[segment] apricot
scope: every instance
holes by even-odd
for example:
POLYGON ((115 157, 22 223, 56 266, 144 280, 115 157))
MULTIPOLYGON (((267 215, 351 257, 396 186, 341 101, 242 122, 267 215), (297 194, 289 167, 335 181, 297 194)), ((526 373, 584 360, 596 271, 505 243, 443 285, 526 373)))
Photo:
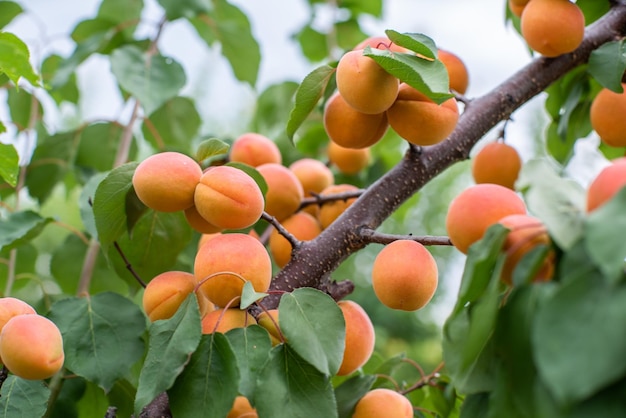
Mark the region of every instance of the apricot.
MULTIPOLYGON (((311 240, 318 236, 321 232, 321 227, 319 221, 307 212, 299 211, 282 222, 282 226, 297 239, 301 241, 306 241, 311 240)), ((285 266, 291 258, 292 248, 288 240, 275 229, 271 233, 269 240, 269 245, 271 254, 276 264, 281 268, 285 266)))
POLYGON ((277 345, 283 341, 284 337, 281 332, 279 326, 279 314, 278 309, 269 309, 271 310, 264 311, 259 314, 257 318, 257 323, 268 331, 273 345, 277 345))
POLYGON ((229 166, 217 166, 209 169, 201 176, 200 181, 195 190, 194 200, 197 211, 207 222, 221 229, 241 229, 249 227, 259 220, 265 204, 263 195, 259 187, 252 177, 243 171, 229 166))
POLYGON ((393 43, 388 37, 384 36, 373 36, 365 39, 355 46, 352 50, 364 50, 368 46, 371 48, 383 50, 389 50, 393 52, 407 53, 411 53, 411 51, 405 48, 393 43))
POLYGON ((389 126, 387 115, 383 112, 375 114, 369 114, 363 113, 351 107, 344 99, 342 95, 335 93, 328 100, 324 108, 323 117, 323 124, 328 137, 334 142, 342 147, 358 149, 369 147, 377 142, 383 137, 389 126))
POLYGON ((513 190, 522 165, 521 157, 515 148, 503 142, 493 142, 486 145, 476 154, 472 160, 471 170, 474 180, 477 184, 484 183, 489 183, 498 184, 513 190))
POLYGON ((311 158, 303 158, 293 162, 289 167, 289 168, 299 180, 302 186, 304 192, 304 196, 311 196, 312 194, 318 194, 327 187, 334 184, 334 175, 330 169, 321 161, 311 158))
POLYGON ((626 118, 623 117, 626 113, 626 84, 622 83, 625 92, 620 93, 604 88, 597 94, 592 103, 590 110, 590 120, 592 127, 606 145, 614 147, 626 147, 626 118))
POLYGON ((411 402, 404 396, 399 393, 389 389, 383 388, 379 388, 368 391, 357 403, 352 418, 378 418, 382 417, 405 418, 413 418, 414 414, 413 408, 411 402))
POLYGON ((336 375, 342 376, 349 375, 364 365, 369 359, 373 353, 375 340, 375 332, 371 320, 363 308, 355 302, 350 300, 342 300, 337 303, 342 312, 345 322, 345 346, 342 361, 336 375))
POLYGON ((464 95, 469 85, 469 75, 468 70, 464 62, 455 54, 446 50, 438 49, 438 58, 445 66, 448 72, 450 89, 464 95))
POLYGON ((64 362, 63 340, 60 330, 52 321, 45 317, 35 314, 25 314, 15 316, 8 320, 0 333, 0 356, 7 369, 15 375, 24 379, 34 380, 47 379, 61 370, 64 362))
POLYGON ((295 213, 299 207, 304 196, 303 188, 300 182, 293 172, 286 167, 279 164, 269 163, 257 167, 258 172, 262 175, 266 182, 268 187, 265 198, 265 211, 279 221, 283 220, 295 213))
POLYGON ((521 33, 530 48, 547 57, 553 57, 574 51, 582 42, 585 29, 585 20, 584 15, 578 6, 568 0, 532 0, 525 6, 521 15, 521 33))
POLYGON ((239 395, 235 399, 233 406, 226 418, 258 418, 258 415, 256 411, 251 405, 248 399, 244 396, 239 395))
POLYGON ((352 50, 344 54, 337 63, 336 77, 337 90, 348 105, 360 112, 367 114, 379 114, 385 112, 394 102, 398 93, 399 80, 384 69, 370 57, 363 55, 364 50, 352 50))
POLYGON ((500 185, 485 183, 471 186, 463 191, 452 200, 446 216, 446 229, 452 243, 459 251, 466 254, 472 244, 481 239, 488 227, 496 223, 505 216, 515 214, 526 214, 526 208, 522 199, 512 190, 500 185))
POLYGON ((403 83, 400 87, 397 99, 387 112, 389 124, 396 133, 407 141, 416 145, 424 146, 437 144, 451 134, 456 126, 459 115, 456 99, 451 98, 439 105, 417 90, 410 86, 403 83))
MULTIPOLYGON (((508 284, 512 284, 513 271, 522 257, 539 244, 550 245, 551 241, 544 224, 538 219, 532 216, 525 214, 515 214, 506 216, 497 222, 510 229, 502 249, 507 253, 501 276, 501 280, 508 284)), ((546 258, 542 267, 532 281, 545 281, 551 278, 553 270, 552 256, 546 258)))
POLYGON ((37 314, 36 310, 29 304, 19 299, 12 297, 2 297, 0 300, 0 332, 4 326, 12 317, 23 314, 37 314))
POLYGON ((372 284, 374 292, 379 300, 389 308, 408 311, 413 311, 424 307, 432 298, 437 288, 438 280, 438 269, 435 259, 423 245, 415 241, 409 240, 397 240, 385 246, 377 255, 372 266, 372 284))
POLYGON ((139 163, 132 177, 132 183, 135 191, 140 201, 150 208, 162 212, 174 212, 187 209, 194 204, 194 191, 202 175, 202 170, 199 164, 189 156, 176 152, 162 152, 151 156, 139 163))
MULTIPOLYGON (((341 215, 356 199, 356 197, 348 198, 348 199, 325 202, 321 205, 319 219, 322 229, 325 229, 341 215)), ((359 190, 356 186, 349 184, 340 184, 338 185, 333 185, 328 187, 322 191, 321 195, 326 196, 348 192, 356 192, 359 190)))
POLYGON ((217 309, 208 313, 202 318, 201 325, 203 334, 210 334, 215 332, 224 333, 236 328, 243 328, 256 323, 255 318, 245 310, 241 310, 237 308, 231 308, 227 309, 217 309))
MULTIPOLYGON (((194 290, 197 284, 197 280, 193 274, 182 271, 167 271, 156 276, 147 284, 142 297, 142 303, 145 313, 152 322, 162 319, 169 319, 174 315, 182 303, 194 290)), ((204 315, 210 308, 210 302, 201 294, 197 294, 201 315, 204 315)))
POLYGON ((216 233, 221 231, 222 229, 212 224, 202 217, 194 205, 184 211, 185 218, 190 227, 191 227, 196 231, 202 234, 211 234, 216 233))
POLYGON ((210 301, 219 307, 224 307, 229 304, 233 307, 238 306, 244 283, 249 280, 256 292, 264 292, 268 290, 271 278, 272 268, 270 256, 259 240, 247 234, 237 233, 221 234, 208 241, 200 247, 196 255, 194 265, 194 274, 197 280, 201 283, 199 289, 210 301))
POLYGON ((256 167, 262 164, 269 163, 273 163, 282 164, 282 157, 279 149, 275 142, 263 135, 250 132, 237 137, 231 146, 229 155, 230 161, 244 163, 253 167, 256 167))
POLYGON ((356 149, 346 148, 339 145, 332 141, 330 141, 327 148, 327 155, 331 164, 337 167, 340 172, 347 175, 353 175, 357 174, 366 168, 369 164, 371 157, 371 153, 369 148, 356 149))
MULTIPOLYGON (((217 236, 222 235, 222 233, 218 232, 219 233, 203 234, 201 235, 199 240, 198 243, 198 249, 205 243, 217 236)), ((260 237, 257 232, 253 229, 251 229, 248 233, 250 236, 260 241, 260 237)))
POLYGON ((621 189, 626 186, 626 156, 615 160, 608 166, 602 169, 598 175, 593 180, 590 184, 587 191, 587 212, 592 212, 606 203, 621 189))

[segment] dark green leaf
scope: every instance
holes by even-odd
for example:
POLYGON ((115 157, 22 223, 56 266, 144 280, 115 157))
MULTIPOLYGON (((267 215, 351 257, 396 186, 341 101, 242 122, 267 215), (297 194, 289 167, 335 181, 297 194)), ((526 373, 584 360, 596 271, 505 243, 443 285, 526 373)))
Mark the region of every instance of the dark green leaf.
POLYGON ((103 0, 100 5, 97 15, 98 18, 110 21, 120 25, 129 38, 131 34, 132 34, 140 19, 144 8, 144 4, 143 0, 103 0))
POLYGON ((155 398, 158 394, 171 388, 177 378, 182 372, 189 359, 200 343, 201 336, 200 313, 196 295, 192 293, 185 300, 174 315, 170 319, 154 321, 149 328, 149 347, 139 379, 135 401, 135 411, 138 412, 155 398))
POLYGON ((158 0, 159 4, 164 8, 168 20, 172 21, 181 18, 192 18, 201 13, 209 13, 213 8, 211 0, 158 0))
POLYGON ((144 343, 142 337, 146 327, 145 316, 134 302, 116 293, 106 292, 87 297, 62 299, 51 307, 50 319, 57 324, 63 336, 65 357, 65 367, 108 391, 116 381, 126 375, 129 369, 144 354, 144 343))
POLYGON ((25 183, 31 196, 36 197, 41 204, 47 200, 55 186, 64 178, 72 165, 73 159, 75 132, 68 132, 46 137, 44 137, 39 140, 28 167, 26 179, 25 183))
POLYGON ((353 411, 356 404, 361 397, 371 389, 372 385, 376 379, 376 376, 372 375, 357 375, 347 380, 337 387, 335 389, 335 394, 338 410, 338 418, 351 418, 353 411))
MULTIPOLYGON (((87 170, 102 172, 107 171, 113 168, 117 151, 120 146, 121 141, 124 130, 124 127, 118 124, 109 122, 99 122, 87 126, 77 133, 78 147, 75 161, 75 165, 87 170)), ((129 158, 133 159, 137 149, 134 141, 132 141, 132 145, 129 151, 129 158)))
POLYGON ((16 17, 23 12, 22 7, 18 4, 12 1, 0 1, 0 28, 3 28, 7 25, 16 17))
POLYGON ((142 131, 146 140, 150 142, 155 149, 162 151, 177 151, 188 154, 191 150, 192 141, 197 134, 201 123, 201 119, 192 100, 188 98, 177 96, 165 103, 144 120, 142 126, 142 131))
POLYGON ((621 80, 626 68, 626 63, 625 44, 623 40, 607 43, 592 51, 589 60, 588 71, 590 75, 596 79, 602 86, 619 93, 623 92, 621 80))
POLYGON ((578 138, 577 138, 572 135, 568 135, 564 138, 558 134, 558 122, 551 122, 548 127, 546 133, 546 146, 549 153, 556 161, 565 166, 574 155, 574 146, 578 138))
POLYGON ((551 250, 549 246, 541 244, 535 246, 526 253, 523 256, 516 264, 513 272, 512 283, 517 286, 526 283, 531 283, 544 265, 544 263, 551 250))
POLYGON ((227 415, 237 395, 240 378, 234 351, 227 338, 221 333, 215 333, 208 335, 203 335, 199 346, 190 359, 182 374, 176 380, 175 384, 168 392, 170 404, 173 416, 207 418, 221 418, 227 415))
POLYGON ((487 414, 489 410, 489 393, 477 393, 466 397, 461 409, 460 418, 484 418, 487 414))
POLYGON ((130 237, 132 236, 133 230, 135 226, 139 221, 144 214, 148 211, 148 207, 139 199, 134 188, 131 188, 126 195, 125 203, 126 213, 126 227, 130 237))
MULTIPOLYGON (((293 106, 293 98, 298 87, 297 83, 290 81, 280 83, 268 86, 260 95, 257 100, 256 111, 252 124, 252 131, 262 133, 271 138, 283 137, 285 133, 285 128, 289 118, 289 114, 293 106)), ((285 154, 281 148, 281 154, 285 157, 285 154)))
POLYGON ((438 50, 434 41, 429 37, 423 34, 417 33, 401 33, 391 30, 385 30, 387 37, 394 43, 417 53, 431 59, 435 59, 437 56, 438 50))
POLYGON ((0 177, 12 187, 16 187, 19 171, 19 156, 14 146, 9 144, 0 144, 0 177))
POLYGON ((196 152, 195 157, 196 161, 205 161, 203 160, 219 156, 224 156, 227 154, 230 147, 228 144, 216 138, 210 138, 200 143, 196 152))
POLYGON ((101 417, 105 415, 109 405, 108 400, 103 390, 95 384, 91 382, 86 382, 86 386, 82 397, 76 404, 77 414, 81 417, 101 417))
MULTIPOLYGON (((12 249, 3 249, 0 253, 0 258, 7 260, 10 258, 10 252, 15 250, 16 257, 15 255, 14 273, 16 280, 13 286, 14 291, 29 284, 31 280, 37 277, 37 273, 36 265, 38 257, 38 252, 35 246, 31 242, 12 249)), ((5 288, 9 275, 9 267, 8 263, 4 262, 0 264, 0 288, 5 288)))
POLYGON ((0 71, 6 74, 13 83, 17 86, 20 78, 26 79, 34 86, 40 86, 39 76, 35 72, 30 62, 30 55, 28 48, 24 42, 12 33, 4 32, 0 32, 0 71))
POLYGON ((239 373, 241 377, 239 384, 239 392, 250 400, 254 399, 257 378, 259 373, 265 364, 269 357, 269 353, 272 347, 270 338, 268 332, 263 328, 257 325, 249 325, 251 326, 240 328, 236 328, 226 333, 236 356, 239 373))
POLYGON ((5 418, 28 418, 44 416, 47 409, 47 405, 50 394, 50 389, 44 385, 42 381, 34 380, 27 380, 11 375, 3 382, 0 392, 0 417, 5 418))
POLYGON ((318 62, 327 58, 329 54, 327 38, 326 37, 327 35, 320 32, 311 27, 311 25, 307 24, 295 35, 295 37, 299 43, 305 57, 312 62, 318 62))
POLYGON ((608 0, 577 0, 576 5, 583 11, 585 18, 585 24, 589 25, 604 15, 608 12, 611 6, 611 2, 608 0))
POLYGON ((259 374, 255 396, 255 406, 260 417, 285 418, 310 418, 314 416, 329 418, 338 418, 338 413, 332 386, 328 377, 298 356, 294 350, 288 345, 280 344, 273 349, 265 366, 259 374))
MULTIPOLYGON (((55 86, 49 89, 48 91, 57 104, 67 101, 71 103, 77 104, 79 99, 79 93, 77 85, 76 74, 71 73, 64 84, 55 86)), ((53 54, 46 57, 42 64, 42 79, 45 85, 51 86, 53 78, 63 62, 63 58, 58 55, 53 54)))
POLYGON ((29 210, 10 213, 5 219, 0 220, 0 250, 16 248, 27 243, 40 234, 46 225, 54 219, 46 218, 32 211, 29 210))

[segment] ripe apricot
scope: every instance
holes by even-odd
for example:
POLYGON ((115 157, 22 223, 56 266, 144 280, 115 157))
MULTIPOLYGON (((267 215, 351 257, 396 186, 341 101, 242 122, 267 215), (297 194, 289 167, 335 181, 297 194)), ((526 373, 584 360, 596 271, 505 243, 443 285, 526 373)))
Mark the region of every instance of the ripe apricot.
POLYGON ((379 252, 374 261, 372 269, 372 284, 374 292, 381 303, 393 309, 412 311, 422 308, 431 300, 437 288, 438 280, 438 269, 435 259, 423 245, 415 241, 409 240, 397 240, 387 245, 379 252))
MULTIPOLYGON (((326 229, 337 218, 356 200, 356 196, 348 199, 326 202, 321 205, 319 219, 322 229, 326 229)), ((356 186, 349 184, 340 184, 338 185, 333 185, 326 188, 321 194, 322 196, 326 196, 348 192, 355 192, 359 190, 356 186)))
POLYGON ((463 191, 452 200, 446 216, 446 229, 452 243, 458 250, 466 254, 472 244, 481 239, 488 227, 494 224, 507 215, 516 214, 526 214, 526 208, 522 199, 512 190, 500 185, 485 183, 471 186, 463 191))
POLYGON ((413 418, 414 414, 413 408, 411 402, 404 396, 399 393, 389 389, 383 388, 379 388, 368 391, 357 403, 352 418, 379 418, 383 417, 404 418, 413 418))
POLYGON ((515 148, 503 142, 493 142, 484 146, 473 158, 471 169, 474 180, 477 184, 484 183, 489 183, 498 184, 513 190, 521 168, 522 162, 519 154, 515 148))
POLYGON ((460 57, 450 51, 439 49, 438 52, 438 58, 444 65, 448 71, 449 79, 449 85, 451 89, 461 94, 465 94, 469 84, 469 74, 466 65, 460 58, 460 57))
POLYGON ((197 211, 206 221, 222 229, 241 229, 249 227, 259 220, 265 204, 262 192, 256 182, 245 172, 236 168, 228 166, 217 166, 209 169, 203 174, 195 190, 194 200, 197 211))
POLYGON ((357 174, 366 168, 369 164, 371 157, 371 153, 369 148, 356 149, 346 148, 339 145, 333 141, 330 141, 327 148, 327 155, 330 162, 342 173, 348 175, 353 175, 357 174))
MULTIPOLYGON (((167 271, 156 276, 147 284, 142 297, 142 305, 147 316, 152 321, 171 318, 176 312, 182 303, 194 290, 197 284, 197 280, 193 274, 182 271, 167 271)), ((204 298, 203 294, 197 294, 201 315, 204 315, 209 308, 210 302, 204 298)))
POLYGON ((230 161, 244 163, 253 167, 256 167, 262 164, 269 163, 273 163, 282 164, 282 157, 279 149, 275 142, 263 135, 256 133, 249 132, 237 137, 231 146, 229 155, 230 161))
POLYGON ((368 46, 372 48, 383 50, 389 50, 393 52, 407 53, 411 53, 411 51, 405 48, 393 43, 388 37, 384 36, 373 36, 365 39, 355 46, 352 50, 363 50, 368 46))
POLYGON ((265 211, 269 214, 273 216, 279 221, 281 221, 292 215, 299 207, 304 196, 303 188, 300 182, 293 172, 286 167, 279 164, 269 163, 257 167, 258 172, 262 175, 266 182, 268 187, 265 198, 265 211))
POLYGON ((357 149, 369 147, 379 141, 383 136, 387 130, 389 125, 386 114, 383 112, 375 114, 367 114, 359 111, 353 108, 346 102, 341 94, 335 93, 328 100, 324 108, 323 118, 323 122, 326 133, 333 142, 346 148, 353 148, 357 149))
POLYGON ((12 297, 2 297, 0 300, 0 332, 4 326, 12 317, 23 314, 37 314, 36 310, 29 304, 19 299, 12 297))
POLYGON ((587 212, 591 212, 602 206, 608 201, 622 188, 626 186, 626 156, 615 160, 608 166, 603 169, 599 173, 590 184, 587 191, 587 212))
POLYGON ((199 164, 187 155, 176 152, 163 152, 151 156, 139 163, 132 177, 132 184, 139 199, 148 207, 157 211, 166 212, 173 212, 186 209, 194 205, 194 191, 202 175, 202 170, 199 164))
POLYGON ((257 318, 257 323, 268 331, 273 345, 277 345, 282 341, 284 337, 280 331, 279 326, 279 313, 278 309, 269 309, 271 310, 264 311, 259 314, 257 318))
POLYGON ((597 94, 592 103, 590 110, 590 119, 592 127, 596 132, 605 144, 614 147, 626 147, 626 118, 623 117, 626 113, 626 84, 622 83, 625 92, 620 93, 604 88, 597 94))
POLYGON ((52 321, 45 317, 35 314, 16 315, 8 320, 0 333, 0 355, 4 364, 11 373, 24 379, 35 380, 50 378, 62 368, 64 361, 63 340, 60 330, 52 321))
MULTIPOLYGON (((503 249, 507 254, 500 279, 507 284, 512 284, 513 271, 523 256, 539 244, 550 245, 551 241, 544 224, 538 219, 532 216, 525 214, 515 214, 506 216, 498 222, 510 230, 504 244, 503 249)), ((553 271, 553 263, 552 256, 548 256, 544 262, 545 263, 532 281, 545 281, 551 278, 553 271)))
POLYGON ((289 168, 299 180, 302 186, 304 192, 304 196, 311 196, 312 193, 317 194, 334 183, 334 175, 330 169, 321 161, 311 158, 303 158, 293 162, 289 167, 289 168))
MULTIPOLYGON (((282 226, 297 239, 301 241, 306 241, 311 240, 318 236, 321 232, 321 227, 318 220, 307 212, 299 211, 282 222, 282 226)), ((271 234, 269 240, 269 245, 271 254, 276 264, 281 268, 285 266, 291 258, 292 247, 288 240, 275 229, 271 234)))
POLYGON ((208 313, 202 318, 201 325, 203 334, 209 334, 216 332, 225 333, 236 328, 242 328, 256 323, 255 318, 245 310, 241 310, 237 308, 231 308, 227 309, 217 309, 208 313))
POLYGON ((233 233, 231 234, 221 234, 208 241, 200 247, 196 255, 194 265, 194 274, 197 280, 202 283, 199 289, 209 300, 219 307, 224 307, 233 300, 236 301, 229 306, 234 307, 238 306, 243 287, 245 281, 250 281, 256 292, 264 292, 268 290, 271 278, 272 269, 270 256, 259 240, 247 234, 233 233))
POLYGON ((235 399, 233 406, 226 418, 258 418, 258 415, 256 411, 251 405, 248 399, 244 396, 239 395, 235 399))
POLYGON ((394 102, 398 93, 399 80, 384 69, 370 57, 363 55, 364 50, 353 50, 344 54, 339 60, 336 71, 336 79, 337 89, 347 104, 359 112, 370 114, 380 114, 387 110, 394 102))
POLYGON ((532 0, 525 6, 521 15, 521 33, 530 48, 547 57, 553 57, 574 51, 582 43, 585 29, 585 20, 584 15, 578 6, 568 0, 532 0))
POLYGON ((363 308, 355 302, 350 300, 342 300, 337 303, 340 308, 344 317, 345 323, 345 345, 342 362, 336 375, 342 376, 349 375, 364 365, 369 359, 373 353, 375 340, 375 332, 371 320, 363 308))
POLYGON ((202 234, 211 234, 216 233, 221 231, 222 229, 212 224, 202 217, 194 205, 184 211, 185 218, 190 227, 191 227, 196 231, 202 234))
POLYGON ((422 146, 433 145, 440 142, 452 133, 457 123, 459 115, 457 104, 455 98, 450 98, 439 105, 417 90, 407 84, 402 83, 400 87, 397 99, 387 112, 389 124, 399 136, 411 143, 422 146))

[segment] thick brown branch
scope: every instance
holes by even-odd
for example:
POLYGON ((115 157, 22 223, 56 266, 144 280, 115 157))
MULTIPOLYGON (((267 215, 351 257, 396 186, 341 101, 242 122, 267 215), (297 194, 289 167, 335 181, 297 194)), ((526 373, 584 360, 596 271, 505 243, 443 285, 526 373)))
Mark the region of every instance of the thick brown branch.
POLYGON ((445 236, 434 236, 426 235, 422 236, 412 235, 401 235, 380 233, 372 229, 364 228, 360 231, 360 235, 363 240, 368 243, 388 244, 397 240, 412 240, 427 246, 436 245, 443 245, 448 246, 452 245, 449 237, 445 236))

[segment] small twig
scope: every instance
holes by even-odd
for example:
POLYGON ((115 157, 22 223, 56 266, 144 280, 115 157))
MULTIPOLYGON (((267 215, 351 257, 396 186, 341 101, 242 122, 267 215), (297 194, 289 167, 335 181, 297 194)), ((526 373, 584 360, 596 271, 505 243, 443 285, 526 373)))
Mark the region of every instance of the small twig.
POLYGON ((307 206, 315 204, 322 205, 325 203, 337 201, 345 201, 349 199, 356 198, 360 197, 364 192, 366 190, 361 189, 357 190, 344 192, 325 195, 315 193, 311 193, 312 197, 309 197, 302 199, 299 210, 307 206))
POLYGON ((427 246, 438 245, 451 246, 452 244, 449 237, 445 236, 437 236, 425 235, 421 236, 407 235, 401 235, 381 233, 368 228, 362 228, 359 234, 363 241, 370 243, 376 243, 385 245, 398 240, 412 240, 427 246))
POLYGON ((277 231, 280 234, 290 243, 293 249, 297 248, 302 244, 297 238, 284 228, 282 224, 273 216, 269 215, 265 210, 260 217, 265 220, 273 226, 277 231))
POLYGON ((117 241, 114 241, 113 244, 118 253, 119 253, 125 264, 125 266, 137 281, 143 288, 146 288, 146 283, 140 278, 138 274, 134 269, 129 261, 123 252, 117 241))
POLYGON ((459 93, 455 91, 452 91, 457 101, 463 103, 466 108, 469 104, 473 101, 466 96, 459 93))
POLYGON ((429 374, 424 376, 413 385, 401 391, 399 391, 402 395, 406 395, 412 391, 419 389, 425 386, 433 384, 433 382, 437 380, 440 376, 439 372, 444 366, 444 362, 442 362, 429 374))

